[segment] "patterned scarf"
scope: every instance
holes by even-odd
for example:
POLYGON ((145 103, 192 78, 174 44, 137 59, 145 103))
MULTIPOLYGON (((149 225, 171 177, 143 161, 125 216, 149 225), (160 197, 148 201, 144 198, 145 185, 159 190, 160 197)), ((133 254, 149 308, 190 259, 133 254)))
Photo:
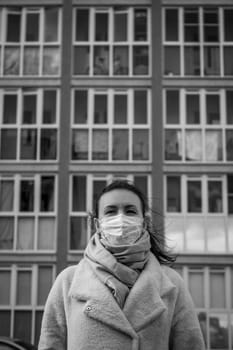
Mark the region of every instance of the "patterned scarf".
POLYGON ((84 253, 84 258, 86 259, 97 276, 110 290, 121 308, 123 307, 130 290, 136 281, 142 269, 143 269, 149 258, 149 254, 151 246, 149 233, 147 231, 143 231, 142 235, 133 245, 110 246, 104 238, 101 238, 101 234, 97 232, 90 240, 84 253))

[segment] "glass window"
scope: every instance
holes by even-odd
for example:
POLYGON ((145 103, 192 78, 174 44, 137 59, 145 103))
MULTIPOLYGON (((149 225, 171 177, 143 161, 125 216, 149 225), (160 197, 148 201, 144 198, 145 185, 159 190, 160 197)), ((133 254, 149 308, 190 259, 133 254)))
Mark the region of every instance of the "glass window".
POLYGON ((73 201, 72 202, 72 211, 86 211, 86 176, 73 176, 72 193, 72 197, 73 201))
POLYGON ((129 156, 128 143, 128 130, 120 129, 117 129, 113 130, 113 140, 112 159, 115 160, 127 160, 129 156))
POLYGON ((17 107, 17 95, 9 94, 11 95, 4 95, 4 100, 3 105, 4 103, 3 114, 3 123, 6 124, 12 124, 16 123, 17 107))
POLYGON ((94 98, 94 123, 97 124, 103 124, 107 123, 107 95, 97 94, 96 94, 94 98))
POLYGON ((227 157, 227 161, 233 161, 233 130, 227 130, 226 133, 226 145, 227 157))
POLYGON ((192 75, 197 76, 195 75, 200 75, 200 48, 196 46, 187 46, 184 48, 185 52, 184 50, 185 58, 184 56, 185 64, 185 75, 192 75))
POLYGON ((43 124, 51 124, 56 122, 56 97, 57 95, 56 90, 44 90, 43 93, 43 124))
POLYGON ((227 175, 227 186, 228 202, 228 212, 229 214, 233 214, 233 175, 227 175))
POLYGON ((20 32, 21 22, 21 14, 19 13, 8 13, 7 18, 7 34, 6 41, 9 42, 19 42, 20 40, 20 36, 21 30, 20 32))
POLYGON ((127 39, 127 13, 126 13, 119 11, 118 13, 117 9, 115 12, 114 10, 114 40, 115 42, 122 41, 126 41, 127 39))
POLYGON ((208 181, 208 208, 209 212, 213 213, 222 212, 223 210, 222 188, 222 182, 220 181, 216 181, 210 180, 212 181, 208 181))
POLYGON ((34 181, 32 180, 21 180, 20 193, 20 211, 24 211, 29 212, 34 210, 34 181))
POLYGON ((15 129, 2 129, 1 132, 1 159, 16 159, 16 154, 17 136, 17 130, 15 129))
POLYGON ((148 189, 147 176, 134 176, 134 183, 137 188, 139 188, 145 197, 146 199, 148 196, 148 189))
POLYGON ((218 22, 218 9, 210 9, 204 8, 204 41, 209 42, 215 42, 219 41, 218 22))
MULTIPOLYGON (((9 311, 1 310, 0 315, 0 325, 1 323, 0 332, 0 336, 10 336, 11 322, 11 311, 9 311)), ((9 294, 9 291, 8 292, 9 294)))
POLYGON ((93 135, 92 152, 92 156, 93 160, 107 160, 108 158, 108 151, 109 147, 108 142, 108 131, 106 130, 93 130, 93 135))
POLYGON ((147 91, 139 90, 135 90, 134 93, 134 123, 137 124, 146 124, 147 122, 147 114, 148 116, 147 109, 147 91))
POLYGON ((215 46, 205 46, 204 49, 204 75, 208 75, 206 76, 213 75, 220 75, 220 62, 219 47, 215 46))
POLYGON ((227 41, 233 41, 233 9, 224 9, 224 40, 227 41))
POLYGON ((186 96, 186 123, 189 124, 200 124, 200 108, 199 95, 189 94, 187 95, 186 96))
POLYGON ((45 11, 45 20, 44 37, 44 41, 47 42, 54 42, 58 41, 58 9, 56 8, 46 8, 45 11))
POLYGON ((113 65, 113 74, 116 75, 128 75, 129 57, 129 51, 128 47, 124 46, 115 46, 113 56, 114 54, 113 65))
POLYGON ((165 130, 165 159, 168 160, 181 160, 182 158, 182 139, 181 130, 171 129, 169 130, 165 130))
POLYGON ((35 225, 34 218, 28 217, 20 217, 18 221, 18 227, 17 246, 17 250, 32 250, 34 246, 34 239, 35 225))
POLYGON ((178 10, 176 9, 166 9, 166 13, 165 11, 166 16, 165 21, 166 25, 165 32, 165 40, 168 41, 178 41, 178 10))
POLYGON ((88 75, 89 73, 89 47, 87 46, 83 46, 79 47, 75 47, 74 50, 74 64, 73 62, 74 68, 74 74, 77 75, 88 75))
POLYGON ((187 130, 185 136, 185 140, 186 160, 189 161, 201 161, 202 159, 202 151, 203 153, 202 144, 202 138, 201 131, 195 130, 187 130))
POLYGON ((147 41, 147 10, 141 9, 136 9, 134 12, 134 40, 137 41, 147 41))
POLYGON ((190 180, 189 179, 187 183, 188 207, 188 212, 191 213, 201 213, 202 211, 202 190, 201 181, 190 180))
POLYGON ((39 73, 39 49, 36 47, 28 47, 24 49, 24 63, 23 74, 26 75, 38 75, 39 73))
POLYGON ((60 64, 60 51, 58 48, 50 47, 45 47, 43 51, 43 75, 57 75, 59 74, 60 64))
POLYGON ((23 117, 22 115, 23 121, 22 119, 23 124, 35 124, 36 122, 37 96, 35 95, 24 95, 23 100, 23 117))
POLYGON ((186 247, 187 251, 192 252, 204 252, 205 248, 205 239, 204 224, 204 220, 199 218, 200 217, 195 217, 191 216, 193 217, 187 217, 186 220, 185 230, 186 242, 186 247))
POLYGON ((180 116, 179 115, 180 108, 179 101, 179 91, 177 90, 166 90, 166 123, 169 124, 178 124, 180 116))
POLYGON ((74 123, 80 124, 87 123, 87 117, 88 95, 87 90, 77 90, 75 91, 74 100, 74 123))
POLYGON ((148 130, 140 130, 136 129, 134 130, 133 131, 133 160, 148 160, 149 158, 149 144, 150 140, 149 139, 149 135, 148 130))
POLYGON ((21 149, 20 158, 23 159, 36 159, 37 153, 37 130, 35 129, 22 129, 21 132, 21 149))
POLYGON ((14 333, 13 335, 15 338, 22 339, 27 342, 30 342, 31 340, 31 333, 32 319, 32 315, 31 311, 15 311, 14 326, 14 333))
POLYGON ((210 94, 212 95, 206 95, 206 108, 207 108, 206 112, 207 120, 207 124, 219 124, 220 122, 220 106, 219 95, 210 94))
POLYGON ((57 130, 55 129, 42 129, 41 131, 41 135, 40 146, 41 144, 40 151, 40 158, 44 160, 55 159, 56 159, 57 155, 57 130))
POLYGON ((107 46, 94 46, 94 75, 108 75, 109 73, 109 47, 107 46))
POLYGON ((126 124, 127 122, 127 95, 115 94, 114 97, 114 123, 117 124, 126 124))
POLYGON ((227 120, 227 124, 233 124, 233 90, 226 90, 226 106, 227 120))
POLYGON ((196 272, 190 271, 189 274, 189 289, 193 300, 195 305, 195 307, 199 308, 204 307, 205 303, 204 302, 204 276, 202 272, 196 272))
POLYGON ((38 269, 38 280, 37 299, 37 305, 44 305, 45 303, 49 292, 53 281, 52 276, 52 271, 51 267, 46 266, 44 267, 40 266, 38 269))
POLYGON ((55 219, 50 217, 41 217, 39 218, 38 227, 38 238, 37 249, 42 250, 51 250, 55 249, 55 219))
POLYGON ((95 40, 98 41, 107 41, 108 39, 108 32, 109 34, 108 25, 108 13, 99 13, 97 12, 95 16, 95 40))
POLYGON ((8 250, 13 248, 14 229, 14 219, 11 217, 5 217, 1 216, 0 219, 0 249, 5 250, 3 249, 8 250))
POLYGON ((88 158, 88 131, 86 130, 74 130, 73 133, 72 152, 72 159, 81 160, 87 160, 88 158))
POLYGON ((225 221, 223 217, 222 216, 218 217, 214 216, 212 217, 207 217, 206 220, 206 231, 208 250, 210 252, 222 252, 226 251, 226 234, 225 221))
POLYGON ((41 186, 40 205, 40 211, 45 212, 54 211, 54 201, 55 189, 54 176, 42 176, 41 179, 41 186))
POLYGON ((167 179, 167 212, 180 212, 181 210, 181 186, 180 177, 176 176, 168 176, 167 179))
POLYGON ((19 75, 20 63, 20 51, 18 47, 5 47, 4 58, 4 75, 19 75))
POLYGON ((88 41, 89 33, 89 10, 85 9, 78 9, 76 12, 76 23, 75 40, 78 41, 88 41))
POLYGON ((0 298, 0 305, 9 305, 10 303, 10 295, 9 291, 11 290, 11 272, 9 271, 0 270, 1 289, 0 298))
POLYGON ((148 50, 148 46, 134 46, 133 49, 133 74, 136 75, 148 75, 149 56, 147 55, 149 54, 148 50))
POLYGON ((12 211, 13 209, 14 188, 14 182, 10 180, 0 180, 0 211, 12 211))
POLYGON ((196 8, 185 8, 184 11, 184 26, 185 24, 184 31, 184 40, 187 42, 198 42, 199 40, 199 20, 198 9, 196 8))
POLYGON ((18 305, 30 305, 31 303, 31 282, 32 284, 31 277, 31 271, 18 271, 17 276, 17 284, 16 303, 18 305))
POLYGON ((73 250, 85 249, 87 242, 87 218, 85 217, 71 217, 70 228, 70 249, 73 250))
POLYGON ((39 39, 39 13, 27 13, 26 18, 26 41, 38 41, 39 39))
POLYGON ((210 348, 213 349, 227 349, 229 348, 228 339, 228 323, 227 314, 212 314, 212 312, 209 316, 210 337, 210 348))
POLYGON ((168 46, 164 48, 164 74, 170 76, 176 75, 180 75, 180 49, 177 45, 177 47, 172 46, 170 47, 168 46))
POLYGON ((227 76, 232 76, 233 74, 233 64, 232 60, 233 54, 233 46, 231 47, 224 47, 224 75, 227 76))
POLYGON ((210 307, 213 308, 224 308, 226 307, 225 286, 225 274, 221 272, 211 272, 210 275, 210 307))
POLYGON ((222 139, 222 135, 221 131, 217 130, 207 130, 206 133, 205 144, 206 156, 206 160, 209 161, 219 161, 223 160, 223 152, 222 139))

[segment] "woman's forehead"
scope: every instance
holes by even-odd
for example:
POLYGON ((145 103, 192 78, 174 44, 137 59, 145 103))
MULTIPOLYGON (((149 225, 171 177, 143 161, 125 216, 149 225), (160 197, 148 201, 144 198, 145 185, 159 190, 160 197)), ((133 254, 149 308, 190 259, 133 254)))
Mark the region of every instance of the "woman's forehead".
POLYGON ((128 190, 124 189, 115 189, 113 190, 103 194, 100 199, 99 202, 99 211, 107 206, 114 205, 120 206, 123 205, 130 205, 130 204, 141 208, 141 201, 139 197, 134 193, 128 190))

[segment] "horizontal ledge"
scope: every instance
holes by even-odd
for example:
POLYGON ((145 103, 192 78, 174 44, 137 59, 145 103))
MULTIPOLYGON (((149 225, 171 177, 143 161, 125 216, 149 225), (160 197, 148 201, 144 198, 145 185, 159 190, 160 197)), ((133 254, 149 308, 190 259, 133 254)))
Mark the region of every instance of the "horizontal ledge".
POLYGON ((152 1, 153 0, 113 0, 109 1, 103 0, 73 0, 73 5, 86 5, 107 6, 126 5, 133 5, 131 6, 140 5, 151 5, 152 1))
POLYGON ((214 6, 214 5, 218 6, 231 5, 232 7, 232 0, 221 0, 221 2, 218 0, 179 0, 179 2, 176 0, 162 0, 162 5, 172 5, 176 6, 191 5, 201 5, 205 6, 206 5, 210 5, 214 6))
POLYGON ((169 78, 164 78, 162 79, 162 83, 163 87, 187 87, 185 88, 191 87, 189 88, 195 87, 199 88, 200 87, 215 88, 220 88, 233 87, 233 77, 229 78, 222 78, 224 77, 218 78, 189 78, 191 77, 181 78, 177 77, 171 78, 167 77, 169 78))
POLYGON ((225 266, 229 265, 233 265, 233 255, 232 253, 224 254, 215 254, 211 253, 201 254, 193 254, 195 253, 184 254, 180 253, 179 255, 178 253, 177 259, 175 265, 188 265, 188 266, 192 265, 199 266, 199 267, 209 265, 213 266, 217 266, 221 265, 225 266))
POLYGON ((163 169, 164 174, 169 173, 189 173, 189 174, 193 173, 198 174, 196 173, 204 174, 208 173, 221 174, 232 173, 233 164, 218 164, 220 165, 212 164, 202 164, 198 163, 200 164, 164 164, 163 169))
POLYGON ((77 79, 73 78, 72 81, 72 86, 95 87, 107 88, 112 87, 110 88, 117 87, 123 87, 121 88, 137 86, 150 87, 152 86, 152 82, 151 78, 144 78, 140 79, 130 78, 118 78, 120 79, 108 78, 105 79, 101 78, 81 78, 77 79))
POLYGON ((52 252, 44 253, 38 253, 34 252, 30 253, 26 252, 17 252, 9 253, 1 252, 0 257, 0 263, 3 264, 8 265, 13 264, 17 264, 44 263, 44 264, 51 263, 56 263, 56 253, 50 253, 52 252))
POLYGON ((13 5, 17 6, 21 5, 30 6, 35 6, 39 7, 44 5, 48 6, 49 5, 62 5, 63 3, 63 1, 61 0, 40 0, 38 4, 38 0, 0 0, 0 5, 2 6, 6 5, 5 6, 13 5))
POLYGON ((48 78, 40 78, 36 77, 32 78, 24 78, 26 77, 18 78, 13 78, 9 77, 9 78, 4 77, 0 79, 0 87, 19 87, 17 86, 24 87, 24 86, 28 87, 32 86, 33 87, 47 86, 58 87, 61 85, 61 80, 60 78, 54 79, 48 78))
POLYGON ((21 162, 20 164, 16 163, 8 163, 0 164, 0 173, 16 173, 20 172, 33 173, 39 173, 44 172, 48 173, 54 172, 58 172, 59 168, 58 164, 45 164, 41 163, 37 164, 33 163, 23 163, 21 162))
POLYGON ((151 164, 144 165, 140 164, 95 164, 91 163, 93 164, 71 164, 69 169, 71 173, 72 172, 95 173, 95 174, 99 173, 103 174, 108 173, 135 173, 133 174, 142 173, 149 173, 153 170, 151 164))

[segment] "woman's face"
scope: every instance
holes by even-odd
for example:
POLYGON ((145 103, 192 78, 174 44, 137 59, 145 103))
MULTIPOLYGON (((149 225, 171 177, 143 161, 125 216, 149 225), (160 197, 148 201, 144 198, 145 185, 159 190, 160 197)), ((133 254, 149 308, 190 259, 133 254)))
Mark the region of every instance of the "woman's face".
POLYGON ((124 189, 117 189, 104 193, 99 200, 99 207, 98 218, 100 219, 107 216, 113 216, 119 214, 123 214, 129 216, 136 216, 143 217, 141 201, 139 197, 134 193, 128 190, 124 189))

